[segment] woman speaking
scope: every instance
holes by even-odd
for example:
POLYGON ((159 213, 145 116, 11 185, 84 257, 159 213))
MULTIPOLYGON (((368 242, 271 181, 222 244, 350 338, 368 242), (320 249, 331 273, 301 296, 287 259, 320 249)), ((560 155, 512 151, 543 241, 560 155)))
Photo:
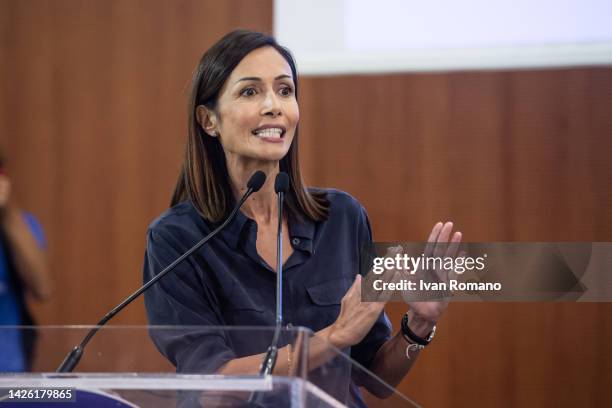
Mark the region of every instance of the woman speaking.
MULTIPOLYGON (((229 33, 204 54, 194 74, 190 99, 189 132, 183 165, 169 209, 151 224, 148 231, 143 278, 148 281, 222 222, 246 190, 247 181, 257 171, 264 171, 267 180, 260 190, 249 197, 236 216, 215 238, 178 266, 171 277, 165 277, 146 294, 146 308, 150 325, 224 326, 273 326, 275 322, 277 203, 274 181, 278 172, 287 172, 290 181, 282 219, 284 288, 284 323, 309 328, 314 332, 308 355, 310 368, 320 365, 330 358, 326 350, 329 344, 349 352, 351 357, 393 386, 397 385, 410 369, 423 346, 431 337, 436 322, 447 306, 447 302, 421 302, 410 304, 402 329, 394 335, 382 302, 361 302, 360 250, 373 239, 365 209, 349 194, 337 190, 307 188, 302 181, 299 162, 299 131, 298 81, 295 63, 288 50, 278 45, 274 38, 255 32, 239 30, 229 33)), ((224 335, 179 335, 152 334, 157 346, 179 371, 228 374, 258 374, 265 350, 253 346, 253 339, 228 338, 224 335)), ((428 241, 440 245, 461 240, 461 233, 453 232, 451 222, 434 226, 428 241)), ((292 351, 287 346, 280 348, 273 374, 286 375, 290 369, 292 351)))

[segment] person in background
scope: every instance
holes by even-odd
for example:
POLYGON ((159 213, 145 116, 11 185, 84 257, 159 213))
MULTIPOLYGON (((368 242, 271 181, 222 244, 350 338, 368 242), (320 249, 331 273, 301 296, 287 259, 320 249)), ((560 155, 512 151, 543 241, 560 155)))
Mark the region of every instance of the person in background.
POLYGON ((6 326, 33 325, 33 320, 26 303, 26 295, 43 302, 51 297, 52 287, 45 250, 46 244, 42 228, 33 215, 21 210, 11 190, 11 181, 6 172, 2 158, 0 158, 0 343, 0 372, 21 372, 30 370, 34 350, 35 334, 33 330, 15 330, 1 327, 6 326))

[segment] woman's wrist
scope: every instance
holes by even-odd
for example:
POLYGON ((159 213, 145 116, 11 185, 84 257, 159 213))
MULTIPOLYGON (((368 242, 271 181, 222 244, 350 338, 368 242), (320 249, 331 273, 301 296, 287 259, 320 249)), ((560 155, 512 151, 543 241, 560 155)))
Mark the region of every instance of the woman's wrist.
POLYGON ((424 338, 433 330, 435 323, 429 320, 423 318, 411 310, 407 312, 408 316, 409 326, 411 331, 419 337, 424 338))
POLYGON ((350 346, 343 337, 340 331, 332 324, 318 332, 324 340, 333 346, 338 349, 343 349, 350 346))

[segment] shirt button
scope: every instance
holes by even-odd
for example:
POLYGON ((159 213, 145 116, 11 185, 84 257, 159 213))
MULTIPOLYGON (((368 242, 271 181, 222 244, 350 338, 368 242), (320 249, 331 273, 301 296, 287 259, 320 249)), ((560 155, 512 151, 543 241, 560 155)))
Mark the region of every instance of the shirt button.
POLYGON ((300 239, 298 238, 293 238, 291 242, 294 246, 296 246, 300 244, 300 239))

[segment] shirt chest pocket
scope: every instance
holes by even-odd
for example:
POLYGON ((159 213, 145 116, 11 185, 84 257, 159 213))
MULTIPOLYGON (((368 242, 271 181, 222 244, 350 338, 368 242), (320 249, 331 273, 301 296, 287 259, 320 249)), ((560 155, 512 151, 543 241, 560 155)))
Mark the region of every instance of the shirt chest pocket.
POLYGON ((352 279, 343 277, 329 280, 309 286, 306 289, 310 300, 312 304, 308 311, 308 320, 319 323, 320 324, 313 324, 315 331, 322 328, 326 327, 334 322, 339 314, 342 299, 352 284, 352 279))

